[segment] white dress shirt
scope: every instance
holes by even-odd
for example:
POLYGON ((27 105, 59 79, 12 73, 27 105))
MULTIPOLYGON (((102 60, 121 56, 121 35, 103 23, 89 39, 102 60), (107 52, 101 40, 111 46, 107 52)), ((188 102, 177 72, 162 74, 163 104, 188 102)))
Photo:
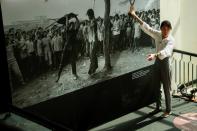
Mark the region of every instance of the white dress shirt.
POLYGON ((150 27, 147 23, 143 22, 142 26, 141 24, 140 26, 142 30, 153 38, 155 39, 156 48, 156 52, 161 54, 157 56, 159 57, 158 58, 161 60, 162 60, 167 57, 171 57, 173 52, 174 46, 175 41, 171 34, 166 38, 164 39, 162 39, 162 35, 161 31, 157 30, 154 29, 150 27))

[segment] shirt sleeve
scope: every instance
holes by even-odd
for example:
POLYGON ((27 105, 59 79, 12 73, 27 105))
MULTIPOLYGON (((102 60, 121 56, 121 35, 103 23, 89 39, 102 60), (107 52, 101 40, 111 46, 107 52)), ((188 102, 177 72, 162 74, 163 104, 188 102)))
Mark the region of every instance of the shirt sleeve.
POLYGON ((172 40, 170 41, 169 41, 164 49, 159 52, 161 54, 158 56, 160 60, 162 60, 166 58, 167 57, 171 57, 173 52, 174 46, 174 42, 176 41, 172 40))
POLYGON ((157 38, 158 34, 160 34, 160 31, 156 30, 152 28, 145 22, 144 21, 142 25, 140 25, 140 26, 143 31, 150 36, 155 39, 157 38))

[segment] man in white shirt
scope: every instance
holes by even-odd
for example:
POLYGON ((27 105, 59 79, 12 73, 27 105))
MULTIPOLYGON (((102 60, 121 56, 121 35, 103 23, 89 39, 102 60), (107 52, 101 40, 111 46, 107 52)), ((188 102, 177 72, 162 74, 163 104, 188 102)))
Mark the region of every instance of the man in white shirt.
POLYGON ((154 83, 156 87, 155 90, 156 88, 155 96, 157 100, 156 101, 156 107, 157 105, 155 112, 161 111, 161 97, 160 86, 161 88, 160 82, 162 82, 165 96, 166 110, 162 116, 164 117, 168 117, 171 113, 171 97, 170 93, 171 87, 171 76, 169 59, 172 55, 174 46, 174 39, 171 35, 170 32, 172 28, 170 22, 168 21, 164 21, 162 22, 160 27, 160 31, 156 30, 152 28, 146 23, 143 21, 136 15, 135 10, 133 5, 131 5, 129 13, 130 13, 133 18, 134 18, 139 22, 142 29, 142 30, 153 38, 155 39, 156 49, 156 53, 148 55, 147 60, 150 61, 155 60, 154 69, 154 83))

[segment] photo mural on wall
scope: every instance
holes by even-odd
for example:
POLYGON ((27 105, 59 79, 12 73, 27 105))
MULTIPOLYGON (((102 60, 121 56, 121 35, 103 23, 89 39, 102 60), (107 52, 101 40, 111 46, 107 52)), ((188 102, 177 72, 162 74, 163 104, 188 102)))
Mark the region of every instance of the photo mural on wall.
POLYGON ((82 0, 60 0, 56 1, 52 0, 2 0, 1 3, 6 44, 7 56, 10 78, 10 83, 12 88, 13 104, 19 107, 25 107, 77 90, 102 81, 116 77, 147 66, 153 63, 146 60, 146 55, 155 51, 154 40, 143 32, 138 24, 133 18, 128 15, 130 4, 134 2, 137 11, 136 14, 152 27, 159 30, 160 22, 160 0, 82 0))

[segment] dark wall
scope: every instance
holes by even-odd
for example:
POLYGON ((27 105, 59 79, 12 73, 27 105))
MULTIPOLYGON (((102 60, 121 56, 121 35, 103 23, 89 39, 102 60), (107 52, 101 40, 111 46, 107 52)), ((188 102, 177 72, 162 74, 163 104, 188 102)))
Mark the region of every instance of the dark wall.
POLYGON ((35 113, 40 116, 61 124, 66 126, 74 130, 79 130, 81 131, 89 129, 129 113, 154 102, 153 95, 154 89, 151 85, 151 80, 152 72, 151 70, 152 66, 150 66, 131 73, 126 74, 122 76, 111 79, 73 92, 32 106, 25 109, 30 112, 35 113))
MULTIPOLYGON (((0 77, 1 81, 0 82, 0 113, 2 113, 8 111, 8 106, 6 105, 11 104, 12 100, 11 99, 11 89, 9 83, 8 68, 7 64, 6 53, 4 39, 4 35, 2 19, 2 13, 0 12, 0 26, 1 30, 0 28, 1 33, 0 38, 1 42, 0 43, 0 70, 1 74, 0 77)), ((1 5, 0 7, 0 11, 1 11, 1 5)))

